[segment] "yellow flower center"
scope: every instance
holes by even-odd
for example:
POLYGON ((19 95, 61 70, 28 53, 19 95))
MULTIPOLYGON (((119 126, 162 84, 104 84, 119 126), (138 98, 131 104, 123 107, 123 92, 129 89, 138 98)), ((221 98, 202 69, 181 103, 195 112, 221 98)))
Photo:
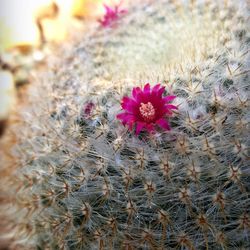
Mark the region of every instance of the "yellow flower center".
POLYGON ((148 104, 142 103, 140 105, 140 109, 139 107, 140 113, 142 116, 146 121, 150 121, 154 119, 155 115, 155 109, 152 104, 151 102, 146 103, 148 104))

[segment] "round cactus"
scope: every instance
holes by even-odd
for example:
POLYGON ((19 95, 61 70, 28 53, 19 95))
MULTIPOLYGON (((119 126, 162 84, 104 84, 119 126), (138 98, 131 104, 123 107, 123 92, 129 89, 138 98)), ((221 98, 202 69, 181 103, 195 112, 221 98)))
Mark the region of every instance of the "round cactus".
MULTIPOLYGON (((55 64, 53 72, 40 81, 39 96, 31 95, 34 102, 31 112, 26 112, 25 123, 19 132, 20 144, 15 150, 21 166, 18 170, 17 219, 16 242, 29 248, 46 249, 245 249, 250 248, 249 239, 250 222, 249 211, 250 204, 249 191, 249 103, 248 99, 249 85, 249 31, 247 27, 247 13, 243 13, 240 8, 229 1, 214 4, 207 1, 185 3, 162 0, 133 4, 114 26, 109 27, 97 26, 78 46, 67 51, 63 61, 55 64), (143 87, 149 81, 153 87, 159 82, 166 88, 160 93, 163 97, 168 95, 177 97, 172 102, 171 116, 167 118, 168 130, 161 128, 136 130, 135 124, 121 123, 117 118, 121 112, 121 103, 124 96, 130 96, 134 87, 143 87)), ((154 121, 154 103, 139 101, 139 109, 147 124, 154 121)))

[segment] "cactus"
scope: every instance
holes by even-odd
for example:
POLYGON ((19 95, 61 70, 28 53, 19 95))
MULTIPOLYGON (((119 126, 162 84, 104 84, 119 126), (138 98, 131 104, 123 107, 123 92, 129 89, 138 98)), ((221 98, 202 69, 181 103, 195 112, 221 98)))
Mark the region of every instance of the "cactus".
POLYGON ((16 230, 16 245, 40 249, 250 249, 249 236, 250 224, 249 209, 250 205, 249 190, 249 103, 247 94, 249 90, 249 57, 248 53, 249 39, 246 16, 243 10, 228 0, 224 3, 196 2, 185 3, 163 0, 155 2, 148 1, 131 5, 127 14, 120 19, 114 28, 94 27, 78 46, 65 52, 63 62, 54 61, 54 71, 45 75, 40 81, 37 96, 34 90, 31 98, 34 104, 29 112, 25 112, 25 122, 18 134, 21 142, 13 151, 19 161, 15 216, 16 230), (178 96, 173 102, 178 108, 170 119, 171 130, 152 133, 143 130, 138 136, 115 118, 120 111, 120 103, 123 97, 130 94, 133 87, 147 83, 155 84, 160 81, 166 88, 166 92, 178 96))

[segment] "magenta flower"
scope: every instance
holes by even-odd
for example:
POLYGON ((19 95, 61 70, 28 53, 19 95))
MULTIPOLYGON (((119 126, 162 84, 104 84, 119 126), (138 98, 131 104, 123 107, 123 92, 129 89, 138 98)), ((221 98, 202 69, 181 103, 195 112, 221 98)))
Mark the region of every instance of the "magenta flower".
POLYGON ((104 5, 106 13, 105 14, 103 18, 104 19, 98 20, 103 27, 107 27, 112 25, 121 15, 127 12, 127 10, 122 9, 118 9, 120 8, 120 4, 118 5, 117 5, 113 8, 109 7, 111 6, 104 5))
POLYGON ((122 121, 123 125, 128 125, 130 132, 136 125, 136 135, 138 135, 143 129, 149 132, 152 132, 156 130, 156 127, 160 127, 165 130, 170 130, 169 124, 167 120, 167 117, 172 115, 172 109, 176 109, 178 108, 174 105, 168 103, 177 97, 173 95, 167 96, 162 96, 166 88, 159 84, 155 85, 151 90, 150 83, 147 83, 142 90, 139 86, 132 89, 132 97, 123 97, 121 104, 122 108, 125 112, 117 115, 117 118, 122 121))

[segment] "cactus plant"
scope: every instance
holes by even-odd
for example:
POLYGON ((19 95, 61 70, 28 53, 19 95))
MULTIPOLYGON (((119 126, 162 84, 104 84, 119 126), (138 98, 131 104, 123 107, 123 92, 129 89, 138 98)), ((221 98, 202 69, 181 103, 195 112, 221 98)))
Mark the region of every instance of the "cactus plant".
POLYGON ((249 104, 247 94, 249 90, 249 32, 246 18, 248 14, 230 1, 215 3, 207 1, 187 2, 164 1, 135 2, 115 27, 95 27, 78 46, 65 52, 63 62, 55 62, 54 71, 45 75, 40 82, 37 97, 34 91, 31 98, 34 104, 29 112, 25 112, 25 123, 19 133, 20 142, 14 153, 19 160, 16 220, 16 244, 38 249, 249 249, 249 209, 250 205, 249 190, 249 104), (141 131, 136 131, 123 125, 116 117, 121 111, 120 105, 123 97, 130 95, 133 87, 142 87, 148 82, 155 86, 158 82, 165 86, 165 94, 176 95, 172 105, 179 107, 169 119, 171 130, 141 131), (34 102, 39 100, 39 106, 34 102))

